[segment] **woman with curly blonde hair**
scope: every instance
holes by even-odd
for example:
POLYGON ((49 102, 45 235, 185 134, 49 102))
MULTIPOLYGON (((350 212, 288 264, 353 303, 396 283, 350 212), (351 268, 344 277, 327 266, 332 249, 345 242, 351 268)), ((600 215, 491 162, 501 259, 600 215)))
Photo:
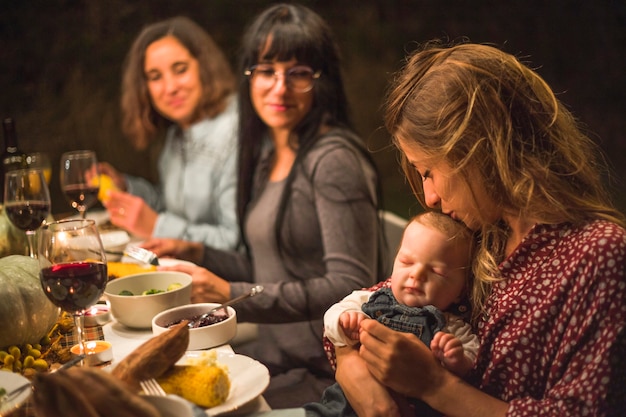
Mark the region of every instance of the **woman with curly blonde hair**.
POLYGON ((626 237, 623 215, 613 206, 602 182, 603 162, 593 142, 583 134, 574 118, 539 75, 511 55, 490 46, 467 43, 455 45, 430 44, 411 55, 393 83, 386 101, 386 125, 402 155, 402 166, 420 203, 449 215, 477 232, 479 248, 473 267, 476 285, 473 296, 476 326, 481 343, 471 378, 464 380, 447 372, 419 340, 388 329, 371 319, 362 322, 359 349, 337 349, 338 369, 336 377, 354 408, 363 415, 396 415, 400 413, 383 389, 421 399, 446 416, 535 416, 614 415, 624 408, 625 397, 626 237))

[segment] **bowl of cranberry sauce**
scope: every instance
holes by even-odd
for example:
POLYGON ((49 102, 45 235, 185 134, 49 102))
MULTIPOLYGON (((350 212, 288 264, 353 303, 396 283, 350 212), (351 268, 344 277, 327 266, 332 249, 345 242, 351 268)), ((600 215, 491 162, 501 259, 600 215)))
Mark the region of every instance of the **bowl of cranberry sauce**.
POLYGON ((236 311, 231 307, 226 307, 226 311, 221 309, 210 314, 206 317, 200 317, 219 305, 218 303, 197 303, 172 308, 155 315, 152 321, 152 329, 154 336, 169 330, 170 327, 185 320, 195 324, 190 328, 189 335, 189 345, 187 350, 198 350, 210 348, 228 343, 236 335, 237 327, 236 311))

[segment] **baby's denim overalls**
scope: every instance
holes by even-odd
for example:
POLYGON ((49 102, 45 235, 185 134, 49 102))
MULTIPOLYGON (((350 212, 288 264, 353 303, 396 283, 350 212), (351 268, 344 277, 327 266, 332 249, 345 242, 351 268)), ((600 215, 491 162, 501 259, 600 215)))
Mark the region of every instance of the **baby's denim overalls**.
MULTIPOLYGON (((410 307, 398 303, 390 288, 381 288, 375 292, 362 307, 363 311, 371 318, 394 330, 414 334, 429 348, 434 334, 444 328, 446 321, 442 312, 433 306, 417 307, 410 307)), ((309 403, 304 406, 307 417, 351 417, 356 415, 337 382, 325 390, 320 403, 309 403)), ((409 401, 415 408, 415 415, 425 417, 442 415, 423 402, 409 397, 409 401)))

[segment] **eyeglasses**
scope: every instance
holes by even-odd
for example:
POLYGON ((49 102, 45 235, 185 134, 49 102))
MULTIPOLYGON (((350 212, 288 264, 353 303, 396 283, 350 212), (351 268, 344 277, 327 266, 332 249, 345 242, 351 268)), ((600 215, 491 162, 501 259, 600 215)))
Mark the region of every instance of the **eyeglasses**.
POLYGON ((313 87, 314 81, 320 77, 322 71, 313 71, 313 69, 307 66, 295 66, 283 72, 275 71, 274 66, 261 64, 255 65, 244 71, 244 75, 250 77, 250 81, 253 88, 264 90, 268 90, 274 86, 279 76, 284 76, 286 86, 294 92, 302 93, 310 91, 313 87))

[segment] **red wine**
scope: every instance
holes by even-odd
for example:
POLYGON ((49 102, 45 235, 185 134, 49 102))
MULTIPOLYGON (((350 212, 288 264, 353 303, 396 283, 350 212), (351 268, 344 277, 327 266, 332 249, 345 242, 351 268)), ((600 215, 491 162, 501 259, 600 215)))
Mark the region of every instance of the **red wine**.
POLYGON ((38 229, 49 214, 50 212, 50 204, 43 201, 24 201, 22 202, 10 202, 5 205, 5 209, 8 217, 12 224, 18 228, 25 231, 38 229))
POLYGON ((43 290, 49 299, 56 305, 69 312, 74 312, 81 311, 95 304, 104 292, 107 280, 107 265, 102 263, 76 262, 77 263, 58 264, 41 270, 40 277, 43 290))
POLYGON ((99 187, 93 187, 82 184, 72 185, 64 186, 63 191, 73 208, 77 209, 80 206, 89 207, 96 202, 99 190, 99 187))

